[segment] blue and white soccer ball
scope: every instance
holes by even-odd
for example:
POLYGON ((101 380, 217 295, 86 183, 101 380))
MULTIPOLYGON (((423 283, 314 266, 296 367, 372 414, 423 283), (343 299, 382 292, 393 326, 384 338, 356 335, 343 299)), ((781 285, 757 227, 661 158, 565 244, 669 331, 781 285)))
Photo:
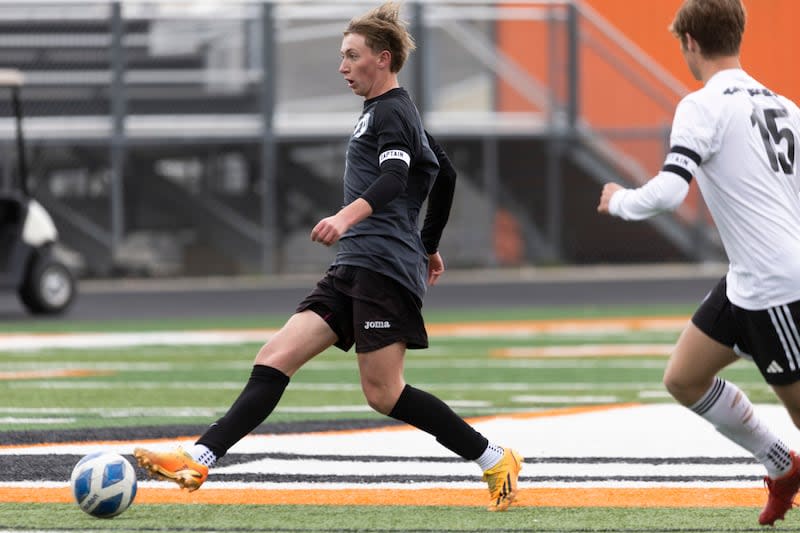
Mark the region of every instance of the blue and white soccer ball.
POLYGON ((134 469, 129 461, 119 454, 108 452, 95 452, 82 458, 73 469, 70 482, 75 499, 81 509, 92 516, 100 518, 110 518, 120 514, 128 508, 134 500, 137 489, 137 481, 134 469))

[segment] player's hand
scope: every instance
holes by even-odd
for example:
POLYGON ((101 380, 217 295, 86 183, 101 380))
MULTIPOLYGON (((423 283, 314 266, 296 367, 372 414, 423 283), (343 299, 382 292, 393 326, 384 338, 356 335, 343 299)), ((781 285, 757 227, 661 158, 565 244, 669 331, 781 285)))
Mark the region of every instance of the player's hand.
POLYGON ((312 229, 311 236, 312 241, 319 242, 328 246, 335 243, 352 227, 372 214, 372 208, 368 202, 362 198, 357 199, 345 206, 334 215, 325 218, 319 221, 316 226, 312 229))
POLYGON ((429 255, 428 270, 428 285, 430 286, 435 285, 441 275, 444 273, 445 269, 444 261, 439 252, 429 255))
POLYGON ((613 194, 624 188, 618 184, 614 183, 608 183, 604 185, 602 190, 599 204, 597 208, 597 211, 602 214, 609 214, 609 206, 611 198, 613 194))
POLYGON ((349 225, 344 221, 342 216, 338 214, 321 219, 311 231, 311 240, 315 242, 319 242, 327 246, 335 244, 345 232, 349 229, 349 225))

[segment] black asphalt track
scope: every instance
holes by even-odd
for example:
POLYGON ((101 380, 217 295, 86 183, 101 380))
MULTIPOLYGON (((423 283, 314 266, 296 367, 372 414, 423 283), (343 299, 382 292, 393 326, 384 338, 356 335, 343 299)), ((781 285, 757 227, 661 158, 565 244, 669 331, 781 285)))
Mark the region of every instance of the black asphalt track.
MULTIPOLYGON (((608 306, 617 305, 698 304, 724 273, 723 266, 674 265, 670 266, 596 267, 538 270, 495 271, 491 270, 446 272, 440 283, 429 289, 424 306, 425 310, 468 309, 485 309, 489 314, 494 309, 537 306, 608 306)), ((231 278, 196 278, 141 280, 81 280, 77 300, 64 318, 71 320, 124 320, 240 316, 289 315, 301 299, 311 290, 319 276, 297 276, 293 277, 231 278)), ((20 321, 31 319, 12 292, 0 293, 0 321, 20 321)))

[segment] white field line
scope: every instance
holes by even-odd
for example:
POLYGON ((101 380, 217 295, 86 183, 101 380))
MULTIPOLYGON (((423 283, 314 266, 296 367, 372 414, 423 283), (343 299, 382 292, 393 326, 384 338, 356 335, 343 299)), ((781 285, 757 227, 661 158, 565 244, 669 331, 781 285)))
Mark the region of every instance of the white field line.
MULTIPOLYGON (((413 463, 413 469, 421 471, 433 471, 442 476, 476 475, 476 465, 470 462, 443 463, 439 462, 374 462, 367 465, 362 461, 330 461, 310 459, 294 460, 284 460, 268 458, 214 469, 215 474, 244 474, 254 472, 268 472, 274 474, 343 475, 357 472, 366 475, 401 475, 409 473, 409 465, 413 463)), ((651 476, 674 476, 687 475, 687 464, 669 465, 651 465, 619 462, 611 464, 591 464, 537 463, 528 465, 536 476, 552 476, 558 478, 566 478, 608 474, 610 469, 618 476, 646 475, 651 476)), ((756 464, 691 465, 692 474, 697 475, 724 476, 757 476, 763 474, 763 466, 756 464)))
POLYGON ((0 334, 0 351, 78 348, 84 349, 89 348, 130 347, 149 345, 214 345, 239 344, 253 342, 265 342, 276 330, 241 330, 221 331, 180 331, 117 333, 75 333, 53 334, 0 334))
MULTIPOLYGON (((210 481, 203 483, 203 489, 260 490, 326 490, 337 491, 369 488, 408 491, 427 489, 486 489, 486 483, 482 481, 415 482, 411 484, 402 482, 383 482, 367 484, 357 484, 342 482, 288 482, 210 481)), ((530 482, 520 481, 521 488, 671 488, 754 488, 754 483, 747 481, 709 481, 673 482, 667 481, 655 483, 651 482, 623 481, 606 481, 578 482, 564 481, 530 482)), ((26 481, 18 482, 0 482, 0 488, 65 488, 68 482, 26 481)), ((173 483, 147 479, 138 481, 139 487, 177 490, 173 483)), ((15 530, 8 533, 18 533, 25 530, 15 530)), ((52 533, 63 533, 68 530, 60 530, 52 533)), ((36 533, 42 533, 37 528, 36 533)))
MULTIPOLYGON (((130 347, 148 345, 218 345, 266 342, 277 331, 270 329, 237 330, 173 331, 153 332, 65 333, 52 334, 20 333, 0 333, 0 351, 33 351, 45 349, 130 347)), ((498 323, 435 324, 429 326, 431 336, 446 338, 522 338, 556 334, 584 336, 588 334, 597 335, 620 334, 647 331, 678 331, 687 323, 685 318, 661 318, 623 319, 529 321, 498 323)))
POLYGON ((621 400, 617 396, 607 395, 575 396, 557 395, 519 395, 510 397, 511 402, 529 404, 608 404, 617 403, 621 400))
POLYGON ((592 334, 621 334, 644 331, 663 332, 679 332, 685 327, 689 317, 652 318, 648 317, 638 319, 621 317, 602 319, 564 319, 454 324, 433 324, 428 327, 431 336, 475 338, 473 337, 511 337, 522 338, 547 334, 581 335, 592 334))
POLYGON ((76 423, 76 418, 30 418, 8 417, 0 417, 0 424, 8 425, 19 424, 41 424, 45 425, 50 424, 59 424, 76 423))
MULTIPOLYGON (((0 368, 4 371, 32 370, 47 369, 57 364, 58 369, 67 370, 119 371, 162 372, 181 368, 185 368, 185 364, 172 363, 150 362, 123 362, 101 361, 63 361, 59 360, 57 363, 36 361, 26 360, 28 361, 6 361, 0 362, 0 368)), ((241 365, 243 369, 246 365, 241 365)))
POLYGON ((495 349, 491 351, 491 355, 495 357, 517 358, 556 357, 611 357, 645 355, 650 356, 668 356, 674 347, 674 343, 669 344, 589 344, 558 346, 512 347, 495 349))
MULTIPOLYGON (((185 406, 178 408, 155 407, 85 408, 60 408, 56 407, 28 408, 4 407, 0 408, 0 414, 11 415, 29 415, 25 422, 36 423, 49 420, 62 422, 63 419, 34 418, 33 415, 96 416, 103 418, 156 417, 202 417, 219 416, 226 411, 227 407, 216 408, 204 406, 185 406)), ((277 410, 281 413, 334 413, 338 412, 369 413, 375 412, 365 403, 353 405, 286 406, 280 406, 277 410)), ((490 402, 475 400, 454 400, 448 401, 448 405, 457 408, 477 408, 490 407, 490 402)))
MULTIPOLYGON (((407 355, 406 368, 423 369, 460 368, 532 368, 555 369, 581 369, 604 368, 633 369, 663 369, 665 365, 665 360, 615 360, 609 361, 593 359, 557 360, 493 359, 459 359, 453 358, 437 360, 415 360, 413 355, 407 355)), ((352 368, 354 363, 318 361, 313 361, 303 367, 303 372, 317 370, 317 371, 338 370, 352 368)))
MULTIPOLYGON (((512 359, 452 358, 432 360, 415 359, 413 354, 408 356, 405 367, 409 369, 478 368, 483 369, 585 369, 604 368, 627 369, 656 369, 663 370, 666 364, 664 360, 623 359, 610 361, 599 358, 578 358, 574 360, 548 359, 512 359)), ((59 362, 15 361, 13 362, 0 362, 0 368, 7 370, 28 370, 50 368, 57 364, 60 369, 77 370, 160 372, 185 369, 185 363, 132 363, 97 361, 57 361, 59 362)), ((333 370, 356 370, 357 364, 353 361, 343 361, 339 362, 318 360, 313 360, 304 366, 302 372, 327 372, 333 370)), ((206 370, 231 370, 247 372, 252 368, 252 362, 249 360, 240 362, 220 363, 201 363, 206 370)), ((748 368, 753 364, 744 362, 737 366, 732 366, 731 370, 748 368)))
POLYGON ((163 417, 167 415, 171 417, 209 417, 218 416, 227 410, 224 408, 194 407, 190 406, 177 408, 155 407, 87 408, 60 408, 56 407, 34 408, 20 408, 8 407, 0 409, 0 413, 11 415, 27 415, 31 423, 38 423, 42 420, 47 420, 47 418, 33 418, 37 415, 61 415, 67 417, 81 417, 119 418, 142 417, 163 417))
MULTIPOLYGON (((432 382, 415 382, 415 387, 445 391, 483 390, 506 392, 548 391, 639 390, 649 387, 662 387, 660 379, 649 382, 586 383, 552 381, 545 383, 511 382, 438 383, 432 382)), ((207 381, 168 383, 149 381, 127 381, 123 383, 112 381, 83 381, 78 382, 50 380, 32 380, 9 384, 9 388, 62 389, 117 389, 121 388, 140 389, 184 389, 201 388, 207 390, 241 390, 244 386, 244 381, 219 382, 207 381)), ((359 383, 298 383, 292 382, 287 390, 305 391, 354 392, 362 391, 359 383)))
MULTIPOLYGON (((529 459, 522 471, 521 487, 638 487, 669 486, 760 487, 764 468, 754 463, 737 464, 738 459, 749 458, 748 453, 716 432, 712 426, 687 409, 677 405, 647 405, 560 415, 553 413, 543 416, 501 416, 474 421, 475 428, 495 441, 514 448, 529 459), (685 482, 657 478, 662 476, 699 477, 711 478, 685 482), (644 461, 640 458, 675 458, 678 464, 644 461), (713 478, 739 476, 750 479, 726 481, 713 478), (687 460, 699 457, 710 458, 705 464, 687 460), (546 459, 551 458, 575 458, 575 462, 546 459), (618 482, 612 478, 621 476, 629 479, 618 482), (587 476, 600 478, 587 481, 587 476)), ((422 431, 397 427, 374 430, 248 436, 237 443, 229 452, 241 455, 235 464, 226 465, 224 459, 213 471, 207 487, 331 488, 387 488, 390 484, 380 482, 384 475, 418 475, 435 476, 429 483, 413 484, 413 488, 432 487, 482 487, 479 468, 471 462, 439 462, 402 458, 453 457, 451 453, 422 431), (225 483, 225 477, 245 474, 280 475, 286 474, 349 475, 355 471, 374 478, 366 483, 350 484, 333 478, 330 483, 225 483), (474 476, 474 481, 452 483, 435 477, 450 475, 474 476), (398 459, 390 461, 359 461, 358 456, 391 455, 398 459), (263 458, 263 453, 299 455, 292 458, 263 458), (341 456, 342 461, 326 461, 319 454, 341 456)), ((159 440, 127 441, 99 443, 5 446, 0 449, 2 455, 80 455, 103 450, 129 455, 137 445, 155 449, 171 449, 177 444, 187 446, 193 442, 190 437, 170 442, 159 440)), ((777 434, 784 435, 789 446, 797 449, 800 438, 782 407, 775 405, 755 405, 756 411, 777 434)), ((24 486, 22 482, 1 484, 5 486, 24 486)), ((400 488, 413 489, 407 484, 400 484, 400 488)))
POLYGON ((52 529, 40 529, 0 529, 0 533, 64 533, 64 530, 52 529))
MULTIPOLYGON (((591 359, 569 360, 531 360, 468 358, 420 359, 413 353, 407 355, 406 368, 438 369, 443 368, 531 368, 564 369, 583 368, 621 368, 625 369, 656 368, 663 368, 666 363, 662 360, 624 360, 600 361, 591 359)), ((58 367, 72 369, 115 370, 127 370, 159 372, 186 369, 186 363, 133 363, 100 361, 64 362, 58 361, 58 367)), ((357 368, 356 360, 340 361, 325 361, 320 359, 311 361, 303 367, 303 372, 313 371, 352 370, 357 368)), ((249 371, 252 367, 252 361, 248 359, 240 362, 202 362, 203 368, 209 370, 236 370, 249 371)), ((36 361, 21 361, 17 362, 1 362, 0 366, 5 369, 36 369, 53 365, 55 363, 36 361)))

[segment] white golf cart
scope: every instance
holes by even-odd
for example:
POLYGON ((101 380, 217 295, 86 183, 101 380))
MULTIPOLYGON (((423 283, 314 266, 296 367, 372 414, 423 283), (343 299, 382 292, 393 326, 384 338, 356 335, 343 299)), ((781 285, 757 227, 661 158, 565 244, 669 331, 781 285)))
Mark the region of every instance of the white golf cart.
POLYGON ((29 195, 27 168, 22 127, 22 112, 20 98, 20 90, 23 84, 23 76, 18 70, 0 69, 0 86, 10 97, 17 158, 14 177, 4 189, 0 182, 0 290, 14 290, 25 308, 32 314, 56 314, 64 312, 75 299, 77 287, 75 277, 67 266, 54 255, 54 247, 58 238, 56 227, 46 210, 29 195))

